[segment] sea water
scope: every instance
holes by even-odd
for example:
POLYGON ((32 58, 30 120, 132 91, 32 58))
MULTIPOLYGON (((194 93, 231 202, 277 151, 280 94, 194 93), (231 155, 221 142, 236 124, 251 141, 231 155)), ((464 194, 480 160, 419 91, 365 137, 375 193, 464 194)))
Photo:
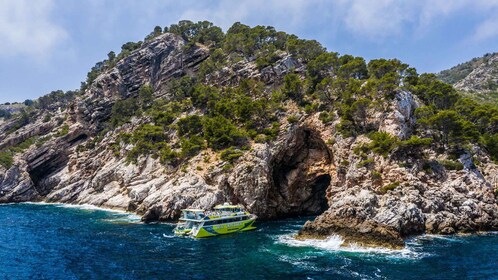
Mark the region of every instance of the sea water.
POLYGON ((498 279, 498 233, 461 236, 423 236, 409 240, 404 250, 373 249, 354 246, 343 247, 341 238, 336 235, 324 240, 301 241, 293 238, 307 218, 290 219, 272 222, 257 222, 258 230, 204 239, 177 237, 172 234, 174 224, 143 224, 137 216, 122 212, 104 211, 94 207, 41 204, 10 204, 0 206, 0 279, 498 279))

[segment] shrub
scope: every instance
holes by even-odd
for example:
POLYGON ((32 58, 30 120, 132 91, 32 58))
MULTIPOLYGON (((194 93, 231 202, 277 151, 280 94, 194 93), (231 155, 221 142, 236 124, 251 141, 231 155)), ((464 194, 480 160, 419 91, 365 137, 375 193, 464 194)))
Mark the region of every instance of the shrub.
POLYGON ((13 165, 13 161, 14 162, 12 153, 8 151, 0 151, 0 165, 7 169, 8 169, 13 165))
POLYGON ((342 166, 349 166, 350 164, 351 163, 347 160, 343 160, 340 164, 342 166))
POLYGON ((367 167, 373 164, 374 163, 374 159, 370 158, 369 158, 365 160, 364 160, 359 163, 358 164, 357 166, 358 168, 367 167))
POLYGON ((57 137, 61 137, 67 135, 69 132, 69 126, 66 124, 61 127, 61 131, 60 129, 55 136, 57 137))
POLYGON ((422 167, 423 170, 427 173, 433 173, 436 168, 438 168, 434 165, 437 165, 437 162, 433 161, 424 161, 422 167))
POLYGON ((293 116, 289 116, 287 119, 288 122, 292 124, 295 123, 296 123, 300 120, 299 119, 296 115, 291 115, 293 116))
POLYGON ((321 112, 318 117, 322 122, 323 123, 325 124, 330 122, 333 121, 333 115, 327 112, 321 112))
POLYGON ((263 134, 258 134, 254 139, 255 142, 258 143, 264 143, 266 142, 266 138, 268 138, 263 134))
POLYGON ((220 157, 223 160, 232 163, 238 158, 242 156, 244 154, 242 151, 235 149, 233 148, 235 147, 231 147, 221 152, 220 157))
POLYGON ((208 146, 217 149, 222 149, 231 146, 235 146, 241 143, 246 140, 244 133, 239 130, 232 122, 226 118, 222 116, 211 117, 204 118, 203 125, 203 134, 208 143, 208 146))
POLYGON ((51 115, 50 114, 46 114, 43 119, 43 122, 49 122, 51 119, 51 115))
POLYGON ((399 182, 393 182, 395 183, 391 183, 382 187, 381 189, 381 193, 385 194, 386 193, 389 191, 396 189, 400 184, 399 182))
POLYGON ((131 117, 137 114, 139 108, 137 100, 133 98, 128 98, 130 99, 120 100, 116 101, 111 110, 111 115, 110 122, 113 127, 116 127, 125 123, 129 121, 131 117))
POLYGON ((171 149, 168 145, 163 145, 159 152, 159 156, 161 163, 165 164, 170 163, 175 163, 177 160, 179 156, 178 153, 172 150, 171 149))
POLYGON ((142 85, 139 89, 138 98, 139 96, 139 102, 143 110, 150 106, 153 100, 153 89, 150 85, 146 84, 144 85, 142 85))
POLYGON ((356 131, 353 122, 352 122, 348 120, 342 119, 338 125, 337 124, 336 128, 340 134, 344 137, 352 137, 356 135, 356 131))
POLYGON ((272 140, 276 138, 277 137, 280 130, 280 124, 277 122, 273 122, 271 128, 264 128, 262 133, 268 136, 267 139, 272 140))
POLYGON ((326 144, 330 145, 334 145, 336 143, 336 139, 333 137, 329 139, 326 141, 326 144))
POLYGON ((498 133, 494 134, 495 135, 486 134, 481 138, 481 142, 487 150, 492 158, 495 162, 498 162, 498 133))
POLYGON ((34 137, 29 137, 31 138, 28 138, 22 142, 16 145, 17 146, 10 147, 10 150, 14 153, 21 153, 27 149, 36 142, 34 137))
POLYGON ((439 163, 444 166, 447 170, 462 170, 464 167, 462 163, 450 160, 440 160, 439 163))
POLYGON ((188 116, 184 118, 179 119, 177 123, 178 131, 179 135, 183 136, 186 135, 195 135, 201 133, 203 128, 202 122, 202 118, 200 116, 196 115, 191 115, 193 116, 188 116))
POLYGON ((52 135, 48 135, 48 136, 41 137, 37 139, 36 143, 37 147, 39 147, 43 145, 45 143, 51 140, 52 139, 52 135))
POLYGON ((7 119, 11 118, 12 115, 8 110, 0 109, 0 118, 3 118, 7 119))
POLYGON ((433 139, 429 138, 421 138, 417 136, 411 136, 409 139, 402 141, 399 143, 400 147, 409 148, 415 148, 432 145, 433 139))
POLYGON ((303 89, 304 87, 303 82, 299 76, 299 75, 295 74, 291 73, 293 74, 287 74, 284 78, 284 84, 282 87, 282 93, 287 97, 297 102, 297 103, 301 103, 303 96, 304 91, 303 89))
POLYGON ((222 170, 226 171, 232 169, 234 166, 232 164, 228 163, 228 164, 223 165, 222 170))
POLYGON ((185 138, 181 138, 180 142, 181 144, 181 157, 183 158, 187 158, 192 157, 198 154, 201 150, 205 148, 205 144, 203 138, 199 136, 191 136, 193 137, 185 138))
POLYGON ((310 114, 317 111, 319 104, 317 103, 311 103, 313 104, 308 104, 305 106, 304 111, 308 114, 310 114))
POLYGON ((385 132, 374 132, 369 135, 369 138, 373 141, 369 144, 369 148, 374 152, 381 155, 386 156, 398 145, 398 138, 394 136, 391 136, 389 133, 385 132))
POLYGON ((371 175, 371 179, 374 181, 378 181, 382 179, 382 175, 381 173, 376 171, 372 171, 371 175))
POLYGON ((162 157, 163 150, 169 147, 167 143, 167 138, 163 131, 162 127, 154 125, 149 124, 145 124, 141 126, 130 135, 121 135, 120 137, 123 141, 131 143, 135 145, 132 150, 129 151, 127 155, 127 161, 132 162, 136 162, 136 161, 140 155, 144 155, 151 154, 154 156, 158 156, 162 157))

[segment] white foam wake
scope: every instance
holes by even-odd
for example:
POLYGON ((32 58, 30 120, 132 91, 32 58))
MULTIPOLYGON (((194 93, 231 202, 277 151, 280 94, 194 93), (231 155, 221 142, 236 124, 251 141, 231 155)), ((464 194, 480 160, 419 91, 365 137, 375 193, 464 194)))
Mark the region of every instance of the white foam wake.
POLYGON ((341 237, 337 235, 333 235, 327 238, 322 240, 316 239, 296 239, 294 235, 290 234, 278 236, 278 242, 284 244, 288 246, 297 247, 311 247, 317 249, 329 251, 345 252, 358 253, 369 253, 376 254, 391 255, 396 257, 409 258, 420 258, 422 254, 406 248, 398 250, 383 248, 377 248, 363 247, 356 245, 350 245, 344 246, 344 241, 341 237))
POLYGON ((61 203, 39 202, 23 202, 21 204, 47 205, 51 205, 56 207, 65 208, 72 208, 81 210, 92 211, 102 211, 107 212, 114 213, 116 217, 107 220, 118 222, 140 222, 141 218, 137 215, 123 210, 104 208, 89 204, 67 204, 61 203))

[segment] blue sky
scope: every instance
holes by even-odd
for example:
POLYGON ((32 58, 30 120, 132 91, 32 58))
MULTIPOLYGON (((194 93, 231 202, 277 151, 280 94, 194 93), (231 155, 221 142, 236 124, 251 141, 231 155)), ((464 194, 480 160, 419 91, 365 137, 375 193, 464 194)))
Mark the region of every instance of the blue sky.
POLYGON ((225 30, 237 21, 250 25, 270 25, 303 38, 318 40, 330 51, 370 58, 397 58, 417 68, 419 72, 437 72, 486 53, 498 51, 498 0, 420 0, 416 1, 400 0, 338 0, 334 1, 316 0, 222 0, 218 1, 122 0, 0 0, 0 103, 32 99, 57 89, 68 90, 77 88, 95 62, 105 59, 108 52, 112 50, 118 52, 124 42, 142 40, 156 25, 167 26, 182 19, 189 19, 195 21, 207 19, 225 30))

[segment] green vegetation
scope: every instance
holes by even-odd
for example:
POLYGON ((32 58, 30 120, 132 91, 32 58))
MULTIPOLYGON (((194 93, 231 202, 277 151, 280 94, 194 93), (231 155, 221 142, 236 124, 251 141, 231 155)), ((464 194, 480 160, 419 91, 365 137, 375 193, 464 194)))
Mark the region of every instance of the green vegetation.
POLYGON ((385 132, 374 132, 369 135, 369 136, 372 141, 368 146, 368 148, 372 150, 373 152, 386 156, 393 150, 398 146, 399 140, 398 138, 390 135, 389 133, 385 132))
POLYGON ((300 120, 299 119, 296 115, 292 115, 288 117, 287 120, 289 123, 294 124, 292 123, 296 123, 300 120))
POLYGON ((6 132, 5 131, 6 135, 10 134, 27 125, 30 123, 33 117, 33 116, 32 112, 29 112, 23 109, 16 115, 14 123, 6 132))
POLYGON ((110 123, 111 127, 116 127, 125 123, 129 121, 131 117, 136 115, 139 108, 139 105, 136 99, 130 98, 131 99, 118 100, 113 106, 111 112, 111 116, 110 123))
POLYGON ((381 180, 382 179, 382 175, 381 173, 376 171, 372 171, 371 174, 371 179, 375 182, 377 182, 381 180))
POLYGON ((423 149, 428 148, 432 145, 434 139, 430 138, 420 138, 419 136, 413 135, 409 138, 409 139, 401 141, 398 144, 398 148, 396 152, 401 158, 405 158, 408 156, 417 158, 418 157, 422 156, 422 153, 423 149))
POLYGON ((441 160, 438 162, 446 168, 444 169, 451 170, 462 170, 464 167, 462 163, 450 160, 441 160))
POLYGON ((69 126, 66 124, 62 126, 60 130, 56 133, 55 137, 61 137, 67 135, 69 132, 69 126))
POLYGON ((413 135, 408 139, 403 141, 401 141, 398 145, 407 149, 412 149, 416 148, 425 147, 431 145, 433 141, 431 138, 420 138, 419 136, 413 135))
MULTIPOLYGON (((49 93, 43 96, 38 98, 32 105, 39 109, 48 109, 53 110, 60 106, 62 107, 67 105, 75 99, 79 95, 79 91, 67 91, 65 92, 61 90, 57 90, 49 93)), ((30 102, 26 101, 25 102, 30 102)))
POLYGON ((454 84, 459 81, 463 79, 475 69, 479 65, 483 63, 487 63, 491 57, 496 54, 487 53, 483 57, 475 58, 467 62, 458 65, 447 70, 442 71, 438 74, 438 78, 442 81, 450 84, 454 84))
POLYGON ((359 163, 358 163, 357 167, 359 168, 364 167, 368 167, 374 164, 374 160, 373 158, 369 158, 364 160, 359 163))
POLYGON ((244 154, 243 151, 234 149, 235 148, 231 147, 225 150, 220 153, 220 158, 225 161, 232 163, 238 158, 242 156, 244 154))
POLYGON ((12 115, 9 111, 4 109, 0 109, 0 118, 9 119, 10 119, 12 115))
POLYGON ((381 193, 385 193, 384 194, 397 188, 400 184, 399 182, 393 182, 395 183, 391 183, 382 187, 381 189, 381 193))
POLYGON ((12 165, 14 163, 13 158, 16 153, 21 153, 28 149, 31 145, 35 144, 36 140, 36 138, 35 137, 31 137, 26 139, 20 143, 14 146, 9 147, 4 150, 0 150, 0 165, 7 169, 9 169, 12 165))
POLYGON ((27 149, 32 145, 35 143, 35 137, 30 137, 18 144, 9 148, 10 151, 15 154, 16 153, 21 153, 27 149))
POLYGON ((14 160, 13 159, 13 155, 11 152, 7 151, 0 151, 0 165, 4 167, 5 169, 9 169, 12 165, 14 160))

